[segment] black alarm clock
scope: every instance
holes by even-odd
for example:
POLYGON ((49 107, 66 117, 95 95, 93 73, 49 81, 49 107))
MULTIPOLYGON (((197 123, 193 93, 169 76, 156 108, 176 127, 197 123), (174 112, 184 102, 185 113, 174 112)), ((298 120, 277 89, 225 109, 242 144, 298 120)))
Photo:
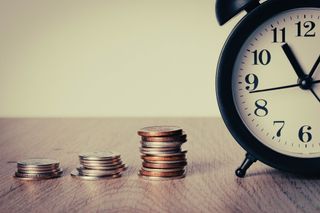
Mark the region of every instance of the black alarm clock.
POLYGON ((235 139, 247 152, 245 159, 236 172, 237 177, 244 177, 248 168, 257 160, 277 169, 295 173, 309 175, 320 174, 320 38, 320 0, 268 0, 261 3, 255 0, 216 0, 216 15, 221 26, 243 10, 248 13, 236 26, 227 40, 221 53, 217 69, 216 84, 216 92, 220 111, 227 127, 235 139))

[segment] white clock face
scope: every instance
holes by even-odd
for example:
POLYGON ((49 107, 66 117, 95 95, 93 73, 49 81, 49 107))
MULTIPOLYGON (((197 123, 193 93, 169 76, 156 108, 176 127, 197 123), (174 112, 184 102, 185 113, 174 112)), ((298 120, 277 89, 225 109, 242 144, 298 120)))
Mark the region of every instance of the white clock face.
POLYGON ((283 154, 296 157, 309 158, 320 157, 320 67, 319 63, 320 49, 320 8, 300 8, 283 12, 271 18, 254 31, 244 44, 237 57, 232 76, 233 98, 238 112, 242 120, 251 133, 260 141, 271 149, 283 154), (306 86, 301 88, 301 81, 306 86), (309 75, 312 70, 313 75, 309 75))

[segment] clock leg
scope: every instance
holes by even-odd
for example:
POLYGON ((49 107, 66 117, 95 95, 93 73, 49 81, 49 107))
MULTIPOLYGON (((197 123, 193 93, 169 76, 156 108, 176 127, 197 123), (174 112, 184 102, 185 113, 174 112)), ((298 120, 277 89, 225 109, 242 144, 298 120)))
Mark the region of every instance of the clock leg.
POLYGON ((247 153, 244 160, 241 165, 235 172, 236 176, 241 177, 239 178, 243 178, 245 176, 246 172, 253 163, 257 161, 253 156, 248 153, 247 153))

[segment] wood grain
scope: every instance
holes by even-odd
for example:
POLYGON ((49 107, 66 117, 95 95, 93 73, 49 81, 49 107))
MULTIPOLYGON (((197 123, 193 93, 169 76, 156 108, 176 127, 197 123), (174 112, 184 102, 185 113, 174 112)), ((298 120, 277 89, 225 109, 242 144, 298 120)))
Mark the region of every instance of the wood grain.
POLYGON ((320 212, 320 179, 309 179, 277 171, 258 162, 249 169, 247 177, 243 179, 236 178, 233 171, 242 162, 244 153, 231 137, 220 119, 214 118, 158 119, 125 118, 99 119, 0 119, 0 212, 148 212, 316 212, 320 212), (183 147, 188 150, 188 173, 186 179, 164 182, 152 182, 141 179, 136 175, 142 163, 139 156, 139 138, 136 133, 139 128, 156 124, 178 125, 184 128, 188 135, 189 140, 183 147), (121 153, 124 160, 130 167, 121 179, 102 181, 83 181, 72 178, 69 174, 78 164, 77 154, 82 151, 97 150, 102 149, 116 150, 121 153), (17 180, 12 177, 16 166, 14 162, 20 159, 32 157, 47 157, 60 160, 65 171, 63 178, 44 181, 34 182, 17 180))

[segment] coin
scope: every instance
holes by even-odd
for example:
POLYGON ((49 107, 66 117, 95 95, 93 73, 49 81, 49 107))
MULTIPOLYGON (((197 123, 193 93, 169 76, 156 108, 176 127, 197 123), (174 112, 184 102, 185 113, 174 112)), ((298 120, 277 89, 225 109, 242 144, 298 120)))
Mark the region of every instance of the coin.
POLYGON ((106 165, 112 165, 117 164, 122 162, 121 159, 122 158, 115 158, 117 159, 107 160, 86 160, 80 159, 80 163, 86 164, 101 165, 101 164, 106 165))
POLYGON ((18 168, 17 171, 18 173, 27 174, 44 174, 53 173, 51 172, 56 173, 61 171, 61 168, 56 169, 52 170, 40 170, 28 169, 30 170, 22 169, 18 168))
POLYGON ((145 160, 144 162, 148 163, 161 164, 174 164, 183 163, 187 162, 186 159, 185 160, 171 161, 149 161, 151 160, 147 161, 145 160))
POLYGON ((85 170, 77 168, 79 174, 84 176, 88 176, 99 177, 115 175, 120 173, 120 171, 114 170, 107 171, 105 170, 94 170, 91 172, 86 172, 89 170, 85 170), (101 172, 98 172, 99 171, 101 172))
POLYGON ((96 161, 103 160, 110 160, 118 158, 120 158, 120 154, 117 153, 112 151, 96 151, 94 152, 87 152, 81 153, 79 154, 79 158, 83 160, 98 160, 96 161))
POLYGON ((71 175, 72 177, 77 178, 83 180, 101 180, 112 179, 121 177, 121 174, 119 174, 108 176, 99 177, 91 176, 86 176, 80 175, 78 171, 77 170, 73 170, 71 173, 71 175))
POLYGON ((111 163, 107 163, 103 162, 99 163, 95 162, 85 161, 80 160, 80 164, 84 165, 93 166, 113 166, 122 164, 122 160, 115 161, 111 163))
POLYGON ((180 127, 174 126, 152 126, 148 127, 145 127, 141 129, 138 131, 138 135, 147 137, 158 136, 166 136, 177 135, 181 135, 183 131, 182 130, 180 127))
POLYGON ((175 147, 181 147, 182 144, 186 142, 169 142, 171 143, 167 142, 146 142, 142 141, 140 142, 142 146, 142 147, 147 148, 158 148, 175 147))
POLYGON ((80 166, 75 169, 77 170, 70 174, 77 178, 88 180, 98 180, 102 178, 113 178, 120 177, 123 171, 127 170, 127 166, 123 163, 121 159, 120 154, 112 151, 97 151, 93 152, 86 152, 79 154, 80 166))
POLYGON ((183 175, 185 171, 184 170, 173 172, 154 172, 146 171, 142 169, 141 168, 140 173, 141 175, 146 176, 164 177, 170 177, 179 176, 183 175))
POLYGON ((18 167, 29 168, 35 167, 38 168, 44 167, 45 168, 54 168, 59 167, 59 161, 50 159, 47 159, 35 158, 33 159, 28 159, 20 161, 17 162, 18 167))
POLYGON ((151 168, 143 167, 142 168, 143 171, 154 172, 165 173, 178 172, 184 169, 184 166, 179 168, 162 169, 151 168))
POLYGON ((177 156, 152 156, 144 155, 146 156, 141 156, 142 159, 148 161, 164 161, 162 162, 171 161, 182 161, 186 160, 186 159, 185 155, 177 156))
POLYGON ((187 165, 187 164, 186 160, 185 162, 177 163, 155 163, 143 162, 143 167, 149 168, 160 169, 164 169, 179 168, 183 167, 187 165))
POLYGON ((142 160, 143 158, 142 166, 138 174, 146 179, 150 178, 150 180, 162 180, 162 178, 166 178, 166 180, 184 177, 187 163, 186 155, 187 151, 182 151, 181 147, 187 140, 187 136, 180 127, 174 126, 153 126, 149 127, 145 127, 138 131, 138 133, 141 137, 141 144, 140 151, 142 160))
POLYGON ((185 174, 179 175, 180 176, 166 177, 159 177, 151 176, 147 176, 141 175, 140 173, 137 175, 143 179, 147 180, 158 181, 166 181, 170 180, 181 179, 185 177, 185 174))
POLYGON ((140 151, 141 153, 147 155, 145 154, 152 155, 167 154, 172 154, 177 153, 182 151, 180 149, 168 150, 155 150, 157 149, 151 150, 141 148, 140 151))
POLYGON ((57 172, 46 173, 36 174, 37 173, 33 174, 23 173, 16 172, 15 175, 16 177, 23 178, 27 178, 42 179, 46 179, 50 178, 59 177, 62 175, 63 171, 61 170, 57 172))
POLYGON ((181 135, 172 136, 162 137, 148 137, 142 136, 142 141, 149 142, 186 142, 187 140, 187 135, 185 134, 181 135))
POLYGON ((123 167, 124 164, 122 163, 120 164, 112 165, 108 166, 102 165, 93 165, 81 164, 84 168, 88 169, 99 170, 108 170, 117 169, 123 167))
MULTIPOLYGON (((160 153, 155 155, 154 156, 166 157, 177 156, 181 156, 186 154, 187 152, 188 151, 183 151, 178 153, 177 153, 163 154, 165 153, 161 154, 160 153)), ((151 154, 147 154, 151 156, 153 155, 151 154)))
POLYGON ((98 169, 96 168, 91 168, 85 167, 82 165, 81 165, 76 169, 80 170, 78 169, 85 171, 92 172, 92 173, 96 172, 99 173, 104 171, 108 172, 115 171, 123 171, 127 169, 127 165, 123 164, 119 165, 118 166, 105 168, 106 167, 99 167, 98 169))
POLYGON ((46 159, 34 158, 32 159, 28 159, 20 161, 17 162, 17 170, 15 173, 14 177, 15 177, 22 180, 41 180, 54 178, 59 177, 62 175, 63 171, 60 167, 60 165, 59 161, 50 159, 46 159))

